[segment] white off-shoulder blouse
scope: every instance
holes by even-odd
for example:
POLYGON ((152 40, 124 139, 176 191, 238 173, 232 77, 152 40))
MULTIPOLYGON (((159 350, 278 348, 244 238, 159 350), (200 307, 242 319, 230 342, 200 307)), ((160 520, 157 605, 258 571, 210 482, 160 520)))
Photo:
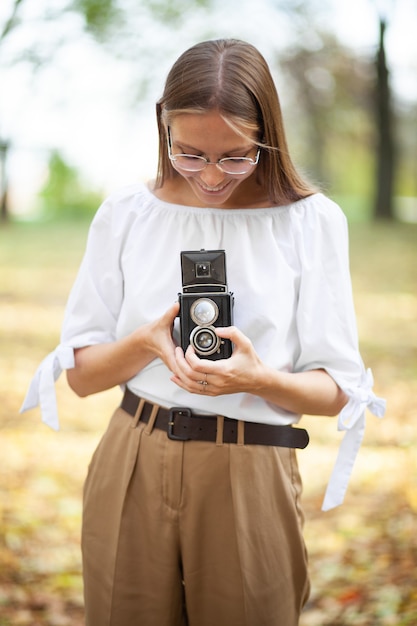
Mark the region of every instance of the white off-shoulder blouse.
MULTIPOLYGON (((74 367, 74 348, 113 341, 130 334, 136 327, 160 317, 176 300, 182 289, 180 259, 181 250, 222 249, 226 251, 227 281, 234 298, 234 324, 250 338, 260 358, 272 367, 289 373, 324 368, 350 398, 338 417, 338 428, 346 431, 322 507, 326 511, 342 502, 354 461, 363 437, 366 408, 379 417, 384 415, 385 401, 373 395, 371 371, 365 370, 359 351, 349 268, 347 222, 340 208, 321 193, 286 206, 250 209, 198 208, 167 203, 156 198, 145 184, 136 184, 114 193, 102 204, 91 225, 85 255, 67 304, 60 344, 38 367, 21 409, 27 410, 40 405, 44 422, 55 429, 59 428, 54 383, 63 370, 74 367)), ((161 360, 156 359, 125 384, 136 394, 165 407, 182 406, 244 420, 269 424, 295 424, 301 417, 255 396, 243 393, 209 397, 187 393, 170 381, 171 374, 161 360)))

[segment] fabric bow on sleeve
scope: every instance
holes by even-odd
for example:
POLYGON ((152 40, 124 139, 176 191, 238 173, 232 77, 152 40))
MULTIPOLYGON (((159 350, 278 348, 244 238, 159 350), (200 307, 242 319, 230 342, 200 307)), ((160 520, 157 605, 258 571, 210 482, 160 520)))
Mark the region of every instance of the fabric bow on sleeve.
POLYGON ((372 391, 373 383, 372 371, 369 369, 364 372, 358 385, 354 387, 343 387, 343 391, 348 395, 349 400, 338 417, 338 430, 346 432, 340 446, 334 468, 328 485, 321 510, 326 511, 339 505, 343 502, 346 490, 357 454, 363 439, 365 427, 365 413, 366 409, 379 418, 383 418, 386 407, 386 401, 376 396, 372 391))
POLYGON ((59 430, 59 422, 55 387, 55 383, 64 369, 70 369, 74 367, 74 351, 72 347, 60 345, 41 362, 32 380, 20 411, 21 413, 34 408, 39 405, 41 410, 43 422, 55 430, 59 430))

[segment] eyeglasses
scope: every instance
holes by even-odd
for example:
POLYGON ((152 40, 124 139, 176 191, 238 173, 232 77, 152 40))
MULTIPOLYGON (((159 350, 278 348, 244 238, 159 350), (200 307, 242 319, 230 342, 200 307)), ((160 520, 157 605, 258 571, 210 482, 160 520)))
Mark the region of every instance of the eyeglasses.
POLYGON ((180 169, 189 172, 199 172, 205 169, 209 165, 215 165, 221 169, 225 174, 240 175, 247 174, 253 166, 257 165, 259 160, 261 148, 258 148, 257 153, 254 159, 249 157, 226 157, 221 159, 216 162, 210 162, 205 157, 201 156, 179 153, 181 154, 172 154, 170 129, 168 128, 167 138, 168 148, 168 158, 180 169))

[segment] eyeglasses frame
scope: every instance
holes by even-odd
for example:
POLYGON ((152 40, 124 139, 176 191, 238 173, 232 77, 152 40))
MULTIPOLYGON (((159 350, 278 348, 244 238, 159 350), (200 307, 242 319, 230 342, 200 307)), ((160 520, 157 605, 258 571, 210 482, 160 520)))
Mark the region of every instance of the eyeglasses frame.
POLYGON ((197 170, 193 169, 189 170, 178 165, 179 168, 184 171, 197 173, 205 170, 208 165, 215 165, 225 174, 237 176, 247 174, 250 170, 238 173, 228 172, 223 169, 222 165, 224 161, 243 160, 251 166, 256 166, 259 161, 261 149, 260 145, 258 147, 256 155, 254 159, 250 157, 225 157, 220 159, 216 162, 210 162, 206 157, 197 155, 185 154, 187 153, 172 154, 172 143, 171 138, 170 129, 168 126, 167 131, 167 136, 168 158, 174 164, 178 157, 189 157, 200 161, 204 164, 202 168, 197 170))

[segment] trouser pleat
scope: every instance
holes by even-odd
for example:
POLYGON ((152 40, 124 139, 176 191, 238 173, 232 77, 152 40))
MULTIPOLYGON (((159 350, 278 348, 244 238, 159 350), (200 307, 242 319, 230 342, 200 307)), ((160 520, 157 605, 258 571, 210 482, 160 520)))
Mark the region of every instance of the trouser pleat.
POLYGON ((301 485, 295 450, 268 446, 240 445, 190 441, 171 441, 162 430, 147 428, 140 422, 132 429, 132 418, 122 410, 117 410, 92 459, 84 491, 83 534, 82 538, 87 626, 253 626, 296 626, 308 593, 307 557, 302 534, 303 517, 299 503, 301 485))

